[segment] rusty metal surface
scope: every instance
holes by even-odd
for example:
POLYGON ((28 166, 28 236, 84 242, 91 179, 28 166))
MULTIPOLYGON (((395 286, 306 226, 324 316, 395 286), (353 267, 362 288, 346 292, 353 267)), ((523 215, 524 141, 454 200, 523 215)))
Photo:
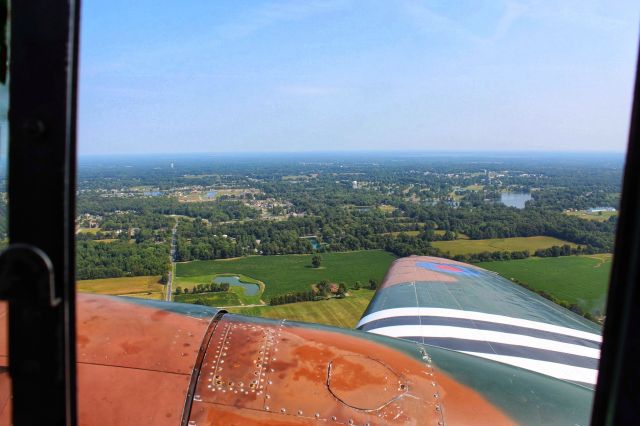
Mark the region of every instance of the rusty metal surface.
POLYGON ((78 405, 80 424, 85 425, 179 425, 186 391, 190 377, 186 375, 136 369, 83 364, 78 364, 78 405))
MULTIPOLYGON (((374 340, 370 336, 284 322, 224 315, 214 328, 209 328, 211 335, 196 382, 189 425, 246 425, 259 424, 282 425, 329 424, 361 425, 400 424, 440 425, 444 423, 511 424, 509 419, 477 393, 436 370, 424 350, 415 345, 413 356, 374 340)), ((180 423, 192 371, 201 344, 210 324, 210 318, 195 318, 114 298, 84 295, 78 298, 78 399, 80 424, 100 424, 175 425, 180 423)), ((10 422, 10 383, 8 375, 0 373, 0 425, 10 422)), ((6 318, 0 316, 0 342, 6 338, 6 318)), ((0 363, 6 355, 0 352, 0 363)))
POLYGON ((78 300, 77 335, 77 357, 79 363, 118 366, 191 375, 202 339, 210 322, 210 318, 194 318, 160 309, 126 302, 121 298, 79 295, 78 300))
MULTIPOLYGON (((155 306, 146 306, 120 298, 89 295, 78 295, 77 331, 78 387, 79 423, 85 425, 107 425, 126 424, 149 425, 179 424, 189 383, 199 348, 211 318, 196 318, 165 310, 155 306)), ((6 314, 0 305, 0 363, 6 364, 6 314)), ((10 396, 9 380, 4 381, 0 374, 0 404, 10 396)), ((11 417, 6 408, 0 415, 0 425, 11 417)))
POLYGON ((480 414, 493 424, 512 424, 510 420, 475 392, 444 376, 441 383, 427 356, 416 346, 417 358, 374 341, 338 332, 295 325, 288 326, 286 322, 268 322, 233 316, 224 316, 216 328, 202 366, 202 372, 198 379, 190 420, 190 425, 235 424, 303 424, 312 423, 357 425, 404 424, 436 425, 445 423, 448 413, 459 412, 450 416, 459 423, 477 421, 480 414))
POLYGON ((0 369, 0 426, 8 425, 11 424, 11 405, 10 401, 11 389, 11 381, 8 370, 5 358, 4 363, 0 369))

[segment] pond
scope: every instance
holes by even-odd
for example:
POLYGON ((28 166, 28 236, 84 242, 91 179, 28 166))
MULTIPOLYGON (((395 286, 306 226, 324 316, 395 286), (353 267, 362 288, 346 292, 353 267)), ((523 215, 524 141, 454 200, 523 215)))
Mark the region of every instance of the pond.
POLYGON ((311 244, 313 249, 316 250, 320 248, 320 244, 318 242, 315 238, 310 238, 312 239, 309 239, 310 244, 311 244))
POLYGON ((146 196, 150 196, 154 197, 162 195, 163 194, 159 191, 146 191, 142 193, 144 194, 142 195, 146 196))
POLYGON ((505 206, 515 207, 522 210, 525 206, 526 201, 533 199, 530 193, 505 192, 501 194, 501 198, 500 200, 505 206))
POLYGON ((238 276, 226 276, 224 277, 217 277, 212 281, 218 284, 227 283, 231 286, 236 286, 244 288, 245 295, 250 296, 256 295, 259 291, 259 286, 256 284, 241 282, 238 276))

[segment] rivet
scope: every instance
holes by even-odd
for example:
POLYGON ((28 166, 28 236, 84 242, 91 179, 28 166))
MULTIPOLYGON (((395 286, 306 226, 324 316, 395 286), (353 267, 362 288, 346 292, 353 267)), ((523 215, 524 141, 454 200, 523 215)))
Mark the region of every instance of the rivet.
POLYGON ((304 414, 303 413, 303 411, 302 410, 298 410, 297 414, 300 415, 304 414))
POLYGON ((281 408, 280 412, 281 411, 283 413, 287 412, 286 411, 286 409, 285 408, 281 408))
POLYGON ((336 421, 337 419, 337 417, 336 416, 332 416, 331 419, 331 420, 336 421))

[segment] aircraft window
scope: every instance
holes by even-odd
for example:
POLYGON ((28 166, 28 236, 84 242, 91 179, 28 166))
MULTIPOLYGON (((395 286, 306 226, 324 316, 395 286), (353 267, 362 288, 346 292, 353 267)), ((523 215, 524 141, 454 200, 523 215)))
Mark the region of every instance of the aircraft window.
MULTIPOLYGON (((369 414, 394 420, 431 406, 434 422, 469 420, 469 406, 503 421, 551 423, 586 424, 594 395, 619 207, 637 46, 637 5, 624 1, 605 9, 595 4, 483 3, 481 8, 417 2, 359 4, 350 2, 194 2, 177 9, 144 2, 123 5, 88 1, 83 5, 79 105, 79 147, 75 225, 78 304, 77 343, 80 419, 83 423, 133 421, 158 423, 158 401, 163 401, 162 421, 196 424, 211 414, 261 416, 284 415, 367 425, 369 414), (326 376, 313 375, 300 366, 307 362, 326 376), (298 397, 311 388, 319 397, 311 401, 298 397), (366 387, 386 389, 369 399, 366 387), (104 404, 103 389, 117 389, 104 404), (337 400, 334 413, 320 408, 337 400), (147 383, 154 383, 154 393, 141 392, 147 383)), ((0 244, 6 240, 6 86, 0 87, 0 244)))
POLYGON ((8 200, 7 195, 7 169, 8 147, 8 124, 7 120, 9 96, 8 91, 8 66, 7 59, 8 55, 7 24, 6 6, 4 2, 0 8, 0 20, 2 23, 2 28, 0 28, 0 250, 5 248, 8 242, 7 204, 8 200))

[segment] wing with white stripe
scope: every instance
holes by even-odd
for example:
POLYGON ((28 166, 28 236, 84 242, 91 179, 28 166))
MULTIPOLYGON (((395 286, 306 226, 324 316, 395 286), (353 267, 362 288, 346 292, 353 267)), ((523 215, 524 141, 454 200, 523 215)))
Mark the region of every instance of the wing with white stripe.
POLYGON ((543 374, 593 387, 596 382, 601 340, 600 328, 595 324, 491 272, 469 265, 445 259, 429 257, 409 257, 395 261, 358 325, 358 329, 378 334, 411 340, 424 344, 446 348, 538 372, 543 374))

